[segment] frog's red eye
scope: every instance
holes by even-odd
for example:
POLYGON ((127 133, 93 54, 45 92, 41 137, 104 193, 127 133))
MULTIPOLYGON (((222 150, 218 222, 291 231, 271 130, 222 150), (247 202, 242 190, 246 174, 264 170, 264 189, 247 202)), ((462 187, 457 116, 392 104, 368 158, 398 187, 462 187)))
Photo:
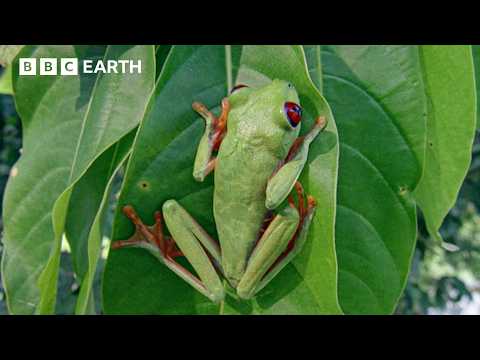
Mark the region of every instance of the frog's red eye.
POLYGON ((238 90, 242 88, 243 88, 247 87, 248 89, 248 86, 244 84, 239 84, 235 86, 235 88, 234 86, 230 92, 230 94, 232 94, 238 90))
POLYGON ((295 127, 300 123, 302 115, 302 111, 301 107, 297 104, 293 102, 286 102, 284 106, 285 112, 290 123, 292 127, 295 127))

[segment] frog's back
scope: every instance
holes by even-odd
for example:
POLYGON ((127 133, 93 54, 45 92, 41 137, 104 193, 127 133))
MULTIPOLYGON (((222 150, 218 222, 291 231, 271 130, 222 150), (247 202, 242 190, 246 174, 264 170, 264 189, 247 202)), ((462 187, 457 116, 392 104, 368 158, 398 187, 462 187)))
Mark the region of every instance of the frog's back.
MULTIPOLYGON (((222 251, 222 263, 225 274, 232 284, 236 285, 243 274, 249 255, 255 244, 267 211, 265 206, 266 190, 267 183, 278 164, 286 155, 283 150, 271 148, 264 140, 265 135, 253 132, 245 137, 245 124, 237 124, 240 126, 231 126, 219 149, 215 171, 214 214, 220 243, 222 251)), ((236 121, 233 117, 232 122, 236 121)))
POLYGON ((288 101, 299 102, 298 95, 290 83, 275 79, 271 84, 256 90, 245 90, 233 96, 232 105, 227 122, 227 133, 220 146, 215 171, 214 213, 222 254, 222 264, 225 275, 234 288, 243 275, 250 254, 256 242, 267 211, 265 204, 267 182, 279 164, 286 156, 291 145, 298 134, 299 128, 292 129, 285 117, 284 104, 288 101))

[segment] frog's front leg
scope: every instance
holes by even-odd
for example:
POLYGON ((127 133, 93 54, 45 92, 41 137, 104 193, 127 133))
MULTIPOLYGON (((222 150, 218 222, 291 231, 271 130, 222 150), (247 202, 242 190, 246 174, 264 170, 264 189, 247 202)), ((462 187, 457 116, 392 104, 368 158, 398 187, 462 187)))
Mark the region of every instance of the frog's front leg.
POLYGON ((125 206, 124 211, 125 215, 136 225, 136 232, 130 239, 117 241, 111 245, 113 249, 130 246, 147 249, 165 265, 196 289, 214 302, 219 303, 224 297, 224 290, 222 282, 217 271, 221 271, 220 264, 221 258, 219 246, 188 213, 185 209, 174 200, 167 200, 162 207, 164 219, 172 238, 164 236, 161 224, 161 214, 157 212, 155 216, 156 220, 155 225, 150 227, 143 224, 131 206, 125 206), (178 256, 185 256, 199 277, 194 275, 174 260, 178 256))
POLYGON ((194 166, 193 176, 198 181, 203 181, 208 174, 215 168, 216 160, 212 154, 214 150, 218 150, 221 142, 226 132, 227 120, 230 107, 228 99, 224 98, 222 101, 222 110, 221 114, 218 118, 212 113, 202 104, 198 102, 194 102, 192 105, 193 109, 205 119, 205 131, 198 146, 194 166))
POLYGON ((326 121, 325 117, 319 117, 316 121, 313 127, 306 136, 298 138, 292 146, 286 158, 281 166, 273 175, 270 179, 267 185, 265 206, 269 209, 275 209, 284 201, 291 192, 303 169, 308 157, 309 146, 316 137, 326 126, 326 121))
POLYGON ((310 224, 315 210, 315 202, 312 196, 305 197, 302 185, 298 182, 295 185, 298 200, 298 204, 296 207, 292 196, 289 197, 289 206, 281 210, 272 220, 258 241, 250 257, 244 274, 237 287, 237 293, 241 298, 250 299, 263 288, 299 253, 305 242, 310 224))

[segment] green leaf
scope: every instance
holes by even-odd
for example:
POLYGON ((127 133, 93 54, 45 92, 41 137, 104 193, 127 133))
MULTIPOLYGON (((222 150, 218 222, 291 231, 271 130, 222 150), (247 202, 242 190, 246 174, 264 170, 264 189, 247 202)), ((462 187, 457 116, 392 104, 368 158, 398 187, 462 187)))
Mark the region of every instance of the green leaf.
MULTIPOLYGON (((252 303, 252 311, 240 308, 234 309, 241 313, 298 314, 312 313, 329 314, 340 313, 337 296, 337 271, 334 230, 338 157, 338 140, 336 127, 330 108, 310 79, 304 52, 301 46, 245 46, 240 61, 240 68, 237 81, 241 83, 261 85, 268 79, 284 79, 293 83, 299 94, 303 110, 302 123, 302 134, 306 133, 312 126, 315 119, 319 116, 326 116, 329 125, 310 148, 308 162, 300 179, 307 193, 313 195, 319 205, 310 229, 308 240, 302 253, 276 278, 256 298, 252 303)), ((227 305, 225 309, 226 314, 230 309, 227 305)))
POLYGON ((336 240, 339 269, 339 299, 342 309, 347 313, 371 314, 376 313, 384 314, 392 312, 403 289, 408 275, 416 237, 416 213, 411 194, 421 177, 425 143, 425 126, 424 115, 426 103, 420 69, 418 50, 415 46, 344 46, 322 47, 322 59, 324 79, 324 94, 333 110, 338 128, 340 143, 340 155, 336 231, 336 240))
POLYGON ((135 132, 135 130, 103 153, 92 165, 81 179, 77 182, 72 193, 65 228, 65 233, 71 249, 71 254, 77 278, 81 286, 76 308, 76 314, 86 314, 97 266, 100 255, 103 236, 107 234, 108 225, 106 221, 108 200, 111 194, 111 185, 116 174, 130 152, 135 132))
MULTIPOLYGON (((92 298, 92 288, 101 250, 102 237, 107 236, 111 239, 110 228, 110 222, 105 218, 109 214, 106 208, 109 204, 110 191, 115 175, 130 152, 136 129, 97 159, 93 165, 75 187, 72 197, 66 225, 66 235, 71 247, 76 273, 82 284, 76 308, 76 314, 82 314, 89 313, 88 305, 92 298)), ((156 63, 156 78, 160 72, 171 46, 157 45, 155 49, 156 63)))
POLYGON ((0 94, 13 95, 12 76, 12 68, 11 66, 7 66, 3 71, 0 76, 0 94))
POLYGON ((0 65, 5 66, 9 65, 24 46, 25 45, 0 45, 0 65))
POLYGON ((4 239, 5 249, 2 264, 2 270, 10 312, 23 314, 40 313, 50 313, 54 312, 62 235, 69 201, 73 186, 85 173, 97 157, 135 127, 143 116, 146 102, 153 86, 155 71, 154 46, 28 46, 21 51, 20 56, 37 58, 44 57, 61 58, 76 57, 80 59, 142 60, 142 74, 81 74, 77 76, 41 76, 19 77, 14 68, 14 81, 17 109, 22 120, 24 132, 22 156, 12 171, 6 190, 4 201, 5 235, 4 239))
POLYGON ((321 45, 305 45, 303 46, 305 53, 305 55, 310 76, 313 82, 317 88, 322 94, 323 90, 323 81, 321 61, 321 45))
POLYGON ((427 134, 427 141, 424 174, 415 192, 415 197, 424 215, 429 233, 440 240, 439 229, 445 217, 455 202, 461 185, 469 168, 476 124, 476 96, 473 61, 470 46, 421 46, 420 51, 422 68, 426 92, 428 99, 427 134))
POLYGON ((299 92, 304 109, 305 131, 309 129, 317 115, 325 115, 329 121, 328 129, 312 147, 308 165, 301 179, 307 191, 316 197, 319 206, 306 247, 297 259, 280 273, 275 280, 260 293, 255 301, 239 303, 230 298, 219 308, 189 286, 144 250, 128 248, 110 252, 104 276, 103 297, 105 313, 189 314, 222 313, 340 313, 337 298, 337 272, 334 239, 335 198, 338 145, 335 124, 328 106, 309 79, 302 47, 296 46, 247 46, 243 47, 195 46, 174 46, 169 54, 137 136, 127 171, 114 224, 113 240, 129 238, 134 228, 120 212, 121 206, 132 204, 146 224, 153 224, 153 213, 168 199, 173 198, 179 201, 212 236, 216 236, 212 207, 212 175, 203 183, 195 182, 192 175, 193 164, 196 148, 204 127, 203 120, 190 108, 193 101, 199 101, 218 112, 221 99, 227 94, 230 79, 257 87, 272 78, 289 79, 299 92))
POLYGON ((171 45, 155 45, 156 68, 156 78, 157 80, 161 72, 163 67, 163 65, 171 49, 171 45))

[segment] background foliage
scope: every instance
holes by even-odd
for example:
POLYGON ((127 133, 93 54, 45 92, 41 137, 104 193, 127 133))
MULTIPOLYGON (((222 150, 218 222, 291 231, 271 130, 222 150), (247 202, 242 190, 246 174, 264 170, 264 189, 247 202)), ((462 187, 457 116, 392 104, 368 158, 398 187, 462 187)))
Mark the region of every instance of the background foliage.
POLYGON ((480 133, 477 131, 472 157, 472 161, 469 171, 460 191, 457 201, 445 220, 440 230, 441 235, 445 243, 441 247, 433 238, 428 235, 423 216, 419 213, 419 234, 412 268, 406 290, 397 308, 397 313, 411 314, 440 313, 444 311, 451 313, 462 313, 466 311, 479 313, 480 309, 480 176, 480 133), (464 309, 470 305, 471 309, 464 309), (471 304, 475 299, 475 305, 471 304))

